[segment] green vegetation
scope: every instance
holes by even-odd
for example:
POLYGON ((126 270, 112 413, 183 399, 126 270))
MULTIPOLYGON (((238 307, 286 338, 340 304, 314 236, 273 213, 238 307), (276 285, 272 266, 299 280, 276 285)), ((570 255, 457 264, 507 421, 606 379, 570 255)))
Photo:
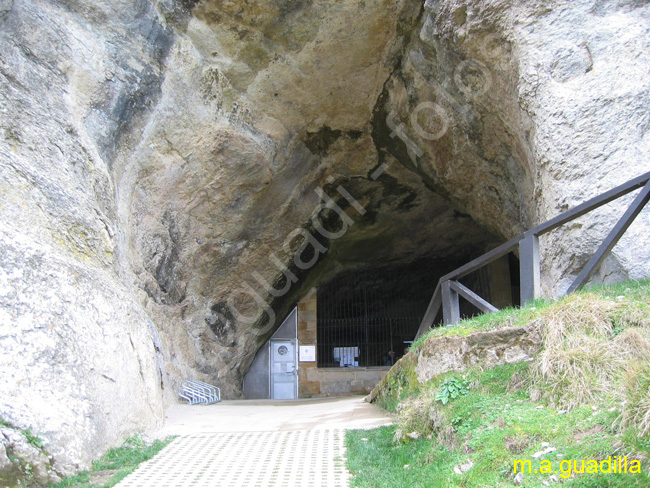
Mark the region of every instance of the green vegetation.
POLYGON ((44 443, 40 436, 36 435, 32 432, 30 428, 22 430, 22 433, 28 442, 33 446, 40 450, 44 450, 44 443))
POLYGON ((359 487, 535 487, 552 486, 558 482, 566 486, 588 488, 650 486, 650 281, 589 289, 557 301, 539 301, 521 310, 507 310, 466 321, 457 326, 436 329, 427 336, 468 334, 477 331, 537 323, 542 326, 543 349, 532 363, 507 365, 488 370, 477 369, 439 376, 423 385, 417 382, 414 357, 398 363, 382 383, 383 387, 376 400, 384 408, 397 413, 397 425, 368 431, 350 431, 347 438, 349 468, 355 476, 351 485, 359 487), (576 459, 578 471, 582 460, 598 462, 624 455, 639 462, 640 473, 573 472, 568 462, 576 459), (515 483, 514 460, 530 461, 531 470, 515 483))
POLYGON ((19 432, 24 436, 28 443, 40 450, 44 452, 44 442, 41 437, 37 435, 32 432, 31 428, 21 429, 17 427, 11 422, 5 419, 0 418, 0 427, 4 427, 8 428, 13 429, 19 432))
POLYGON ((108 488, 114 486, 137 468, 139 464, 150 459, 173 440, 173 436, 163 440, 155 440, 151 445, 147 445, 139 436, 134 436, 126 441, 123 446, 108 451, 99 461, 95 461, 91 470, 79 473, 56 484, 52 488, 72 487, 77 488, 108 488))
POLYGON ((401 400, 405 397, 415 395, 419 392, 420 386, 415 371, 416 364, 414 355, 407 355, 391 368, 389 373, 380 384, 383 386, 380 393, 375 400, 381 407, 390 412, 395 412, 401 400))
POLYGON ((471 319, 465 320, 457 326, 433 328, 421 337, 411 346, 411 350, 415 349, 425 342, 429 337, 467 335, 473 332, 498 329, 505 327, 513 327, 522 326, 544 316, 546 310, 553 306, 560 306, 568 300, 578 296, 603 300, 619 299, 619 306, 632 305, 639 311, 650 315, 650 280, 644 280, 611 285, 603 285, 584 289, 557 301, 546 299, 535 300, 522 308, 506 308, 490 314, 483 314, 471 319))
POLYGON ((540 299, 529 303, 526 307, 520 308, 506 308, 493 313, 479 315, 473 318, 465 320, 456 326, 440 327, 434 328, 429 331, 412 344, 411 350, 415 349, 420 346, 430 337, 449 336, 464 336, 474 332, 492 330, 507 327, 512 327, 523 326, 537 318, 541 310, 555 302, 545 299, 540 299))
POLYGON ((435 394, 435 400, 441 402, 444 406, 450 401, 468 393, 469 393, 469 381, 464 379, 455 378, 451 378, 440 385, 439 389, 435 394))

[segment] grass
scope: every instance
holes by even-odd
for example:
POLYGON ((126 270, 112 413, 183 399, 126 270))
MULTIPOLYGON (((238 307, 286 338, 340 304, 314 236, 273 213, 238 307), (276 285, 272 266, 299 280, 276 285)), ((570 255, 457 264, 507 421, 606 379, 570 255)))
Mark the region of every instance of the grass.
POLYGON ((650 311, 647 303, 626 300, 622 298, 604 298, 594 293, 572 296, 563 302, 548 307, 542 314, 544 347, 533 364, 531 375, 534 395, 538 394, 559 407, 569 409, 592 402, 625 396, 628 388, 626 378, 636 375, 641 365, 647 365, 650 360, 650 311))
POLYGON ((22 433, 28 442, 30 444, 40 450, 44 450, 44 443, 41 437, 33 433, 30 428, 25 428, 27 429, 22 430, 22 433))
MULTIPOLYGON (((527 364, 501 366, 492 370, 468 372, 466 377, 474 386, 467 395, 460 396, 446 405, 417 396, 401 405, 398 425, 366 431, 362 430, 349 431, 346 441, 348 452, 348 466, 353 475, 352 486, 361 488, 434 487, 514 487, 513 460, 531 460, 532 471, 539 470, 543 459, 549 460, 565 486, 598 488, 603 487, 650 487, 647 460, 650 456, 650 442, 638 438, 632 429, 620 431, 612 427, 621 410, 611 410, 606 405, 584 406, 562 414, 555 408, 531 400, 525 387, 513 388, 529 369, 527 364), (643 474, 593 474, 575 475, 565 479, 560 467, 561 460, 602 460, 618 453, 625 453, 643 461, 643 474), (542 450, 545 441, 557 450, 535 460, 531 455, 542 450), (453 470, 471 459, 474 464, 468 472, 459 475, 453 470)), ((550 482, 550 474, 532 473, 525 474, 523 487, 544 487, 543 481, 550 482)))
POLYGON ((442 335, 465 335, 476 331, 523 325, 535 321, 543 325, 543 349, 531 364, 504 365, 490 370, 473 370, 442 375, 420 385, 415 375, 415 354, 397 364, 382 383, 382 390, 375 400, 383 407, 397 413, 398 425, 369 431, 350 431, 347 438, 349 468, 354 475, 352 485, 358 487, 448 486, 453 487, 514 487, 513 460, 531 460, 532 473, 525 473, 521 486, 540 487, 554 484, 553 474, 566 486, 588 488, 650 486, 650 280, 589 289, 557 301, 539 301, 521 310, 507 310, 462 322, 459 326, 441 328, 430 332, 425 339, 442 335), (571 473, 562 470, 562 461, 573 460, 601 460, 624 454, 640 462, 641 474, 571 473), (470 384, 469 392, 450 398, 445 406, 441 401, 446 384, 470 384), (540 473, 544 460, 550 461, 556 473, 540 473), (543 450, 548 442, 555 450, 535 459, 532 455, 543 450))
POLYGON ((150 445, 146 444, 139 436, 134 436, 126 441, 123 446, 109 450, 100 460, 94 462, 92 468, 88 471, 83 471, 56 484, 50 488, 64 488, 68 487, 81 488, 108 488, 114 486, 137 468, 139 464, 150 459, 173 440, 173 436, 163 440, 156 440, 150 445))
POLYGON ((556 301, 548 299, 538 299, 521 308, 506 308, 494 313, 479 315, 473 318, 465 320, 455 326, 433 328, 412 344, 411 350, 415 349, 431 337, 467 335, 473 332, 491 330, 507 327, 516 327, 525 325, 543 316, 549 308, 555 305, 560 307, 568 300, 578 297, 594 297, 600 300, 618 299, 621 304, 630 303, 635 303, 641 311, 646 313, 646 316, 650 315, 650 303, 647 299, 650 295, 650 280, 623 282, 615 285, 602 285, 586 288, 556 301))
POLYGON ((438 327, 431 329, 412 344, 410 349, 413 350, 420 346, 428 339, 432 337, 447 336, 464 336, 474 332, 492 330, 507 327, 512 327, 523 326, 537 318, 540 310, 555 302, 547 299, 540 299, 529 303, 526 307, 520 308, 506 308, 493 313, 479 315, 470 319, 465 320, 456 326, 438 327))

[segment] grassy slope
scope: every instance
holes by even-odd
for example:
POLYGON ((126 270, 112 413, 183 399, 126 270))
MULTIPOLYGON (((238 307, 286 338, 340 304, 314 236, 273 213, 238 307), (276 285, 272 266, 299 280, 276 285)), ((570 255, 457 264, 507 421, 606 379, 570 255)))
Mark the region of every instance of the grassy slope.
MULTIPOLYGON (((556 450, 531 463, 534 471, 543 459, 551 461, 554 470, 560 471, 561 460, 605 459, 611 455, 626 455, 642 460, 642 474, 586 474, 567 477, 562 471, 554 475, 567 487, 649 487, 650 434, 640 436, 642 421, 630 413, 630 404, 636 402, 645 407, 635 395, 647 399, 650 380, 632 386, 629 379, 650 378, 633 372, 650 370, 645 350, 650 312, 650 282, 595 289, 558 302, 539 302, 521 311, 509 310, 467 321, 456 327, 433 330, 430 335, 470 333, 474 331, 524 324, 532 320, 540 320, 555 330, 561 329, 564 335, 546 334, 545 340, 551 341, 535 363, 502 366, 488 371, 471 370, 463 374, 471 383, 470 392, 443 406, 433 398, 443 381, 461 375, 447 374, 421 386, 415 381, 412 362, 397 368, 384 380, 384 394, 377 399, 386 409, 399 410, 397 426, 348 433, 348 467, 354 475, 353 487, 514 487, 513 459, 530 459, 548 441, 556 450), (469 471, 459 475, 453 469, 470 459, 475 464, 469 471), (573 366, 572 374, 583 377, 567 380, 560 375, 573 366), (414 441, 407 435, 416 431, 421 436, 414 441), (585 395, 584 388, 597 391, 598 395, 585 395), (613 360, 619 369, 605 368, 613 360), (607 355, 607 351, 621 354, 623 358, 607 355), (585 325, 572 328, 571 323, 585 325), (601 372, 608 381, 602 382, 601 372)), ((548 474, 525 474, 522 486, 537 487, 556 484, 548 474)))
MULTIPOLYGON (((459 325, 451 327, 440 327, 432 329, 421 337, 412 345, 412 349, 416 348, 430 337, 464 335, 483 330, 492 330, 507 327, 522 326, 532 321, 545 316, 548 312, 549 307, 557 306, 561 307, 569 297, 565 298, 559 301, 544 299, 535 300, 523 308, 506 308, 494 313, 480 315, 474 318, 462 321, 459 325)), ((625 282, 620 284, 594 287, 575 293, 576 296, 584 296, 625 303, 638 308, 650 315, 650 280, 636 282, 625 282)))

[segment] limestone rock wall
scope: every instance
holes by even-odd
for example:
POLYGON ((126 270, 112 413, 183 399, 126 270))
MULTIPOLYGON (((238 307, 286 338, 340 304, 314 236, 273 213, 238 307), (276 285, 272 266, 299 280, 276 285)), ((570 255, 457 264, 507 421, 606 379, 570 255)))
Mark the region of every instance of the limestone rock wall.
MULTIPOLYGON (((647 20, 650 10, 646 2, 614 1, 544 2, 427 0, 417 33, 412 37, 399 68, 388 81, 377 110, 375 137, 376 145, 449 195, 455 205, 504 238, 512 236, 649 170, 647 114, 642 108, 648 98, 650 61, 644 54, 650 38, 647 20), (384 126, 387 119, 402 127, 402 134, 397 136, 384 126)), ((542 240, 544 293, 552 296, 563 291, 631 200, 627 199, 562 228, 542 240)), ((601 268, 596 280, 616 280, 646 276, 650 273, 647 245, 640 250, 637 243, 646 242, 650 216, 645 211, 601 268)))
MULTIPOLYGON (((570 3, 566 10, 540 5, 528 15, 529 20, 513 32, 513 40, 518 46, 520 65, 519 97, 521 107, 534 121, 533 137, 536 166, 536 188, 538 221, 544 220, 649 170, 650 137, 647 113, 642 108, 650 97, 650 86, 647 81, 650 73, 650 60, 645 53, 650 43, 650 6, 645 2, 617 0, 570 3), (558 40, 551 44, 547 39, 558 40)), ((543 241, 546 292, 551 294, 565 289, 596 246, 630 202, 629 198, 579 220, 564 231, 553 233, 543 241)), ((650 275, 650 250, 646 244, 650 228, 650 214, 646 208, 629 230, 596 276, 597 280, 616 281, 627 278, 638 279, 650 275)))
MULTIPOLYGON (((649 169, 647 118, 650 28, 648 3, 623 0, 538 1, 400 0, 288 1, 74 0, 65 2, 13 0, 0 3, 0 346, 3 352, 0 414, 19 429, 29 427, 44 436, 55 474, 74 470, 129 433, 160 423, 163 403, 175 401, 177 384, 186 376, 220 385, 226 397, 240 397, 242 378, 259 347, 298 299, 314 286, 344 270, 410 262, 427 256, 452 268, 529 227, 649 169), (319 209, 324 194, 335 200, 348 217, 319 209)), ((545 288, 550 295, 561 291, 608 228, 593 218, 587 217, 543 241, 545 288)), ((650 276, 647 211, 603 266, 599 279, 650 276)), ((602 213, 609 218, 623 210, 620 203, 602 213)))
POLYGON ((0 437, 0 485, 13 486, 17 474, 24 474, 23 483, 38 485, 89 466, 91 461, 135 432, 159 426, 163 416, 162 388, 163 374, 162 344, 155 325, 143 310, 135 292, 125 284, 116 267, 119 235, 111 161, 121 133, 126 133, 134 120, 155 91, 166 41, 150 5, 145 2, 37 2, 16 0, 2 3, 0 17, 0 285, 0 418, 17 429, 13 433, 5 429, 0 437), (28 429, 42 440, 44 455, 30 452, 30 446, 15 433, 28 429), (128 40, 125 32, 141 29, 128 40))
MULTIPOLYGON (((0 382, 2 419, 22 428, 28 428, 43 441, 48 465, 28 459, 19 466, 26 474, 36 470, 38 481, 55 480, 59 476, 72 474, 103 453, 107 447, 121 444, 124 439, 136 432, 158 427, 163 419, 162 388, 163 378, 161 344, 155 325, 111 275, 73 260, 42 243, 36 244, 21 234, 3 235, 0 239, 0 265, 3 272, 0 276, 1 377, 0 382)), ((0 438, 0 451, 19 458, 14 438, 6 436, 0 438)))
MULTIPOLYGON (((171 396, 181 378, 197 375, 222 387, 225 397, 241 396, 241 380, 257 351, 299 298, 317 282, 346 268, 412 260, 423 254, 450 257, 458 253, 458 241, 466 244, 464 255, 481 252, 497 239, 428 188, 420 177, 398 163, 388 165, 378 179, 371 176, 381 163, 373 140, 371 121, 375 105, 421 13, 422 3, 412 0, 338 3, 335 8, 324 2, 259 2, 247 7, 221 2, 199 2, 175 31, 175 42, 168 54, 166 76, 148 122, 123 141, 114 165, 118 187, 117 204, 125 269, 135 288, 145 290, 144 306, 163 332, 171 396), (321 200, 316 191, 324 191, 346 208, 350 217, 343 230, 337 216, 325 234, 314 231, 316 210, 321 200), (307 233, 320 240, 318 252, 311 244, 306 252, 321 254, 320 264, 303 269, 294 260, 307 233), (354 209, 336 189, 341 186, 359 202, 364 212, 354 209), (285 266, 294 278, 287 282, 285 266)), ((169 24, 168 4, 159 5, 169 24)))

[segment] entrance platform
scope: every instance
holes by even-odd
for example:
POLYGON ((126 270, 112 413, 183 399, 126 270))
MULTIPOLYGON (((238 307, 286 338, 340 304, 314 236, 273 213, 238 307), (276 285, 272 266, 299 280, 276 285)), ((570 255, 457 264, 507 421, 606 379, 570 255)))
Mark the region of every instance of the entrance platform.
POLYGON ((160 437, 175 435, 179 437, 151 460, 142 464, 139 468, 116 486, 120 488, 151 487, 174 487, 299 488, 311 487, 334 488, 348 488, 350 477, 345 465, 345 430, 350 429, 368 429, 393 423, 393 418, 374 405, 363 402, 363 396, 282 401, 270 400, 227 401, 211 405, 175 405, 167 409, 165 426, 156 435, 160 437))

